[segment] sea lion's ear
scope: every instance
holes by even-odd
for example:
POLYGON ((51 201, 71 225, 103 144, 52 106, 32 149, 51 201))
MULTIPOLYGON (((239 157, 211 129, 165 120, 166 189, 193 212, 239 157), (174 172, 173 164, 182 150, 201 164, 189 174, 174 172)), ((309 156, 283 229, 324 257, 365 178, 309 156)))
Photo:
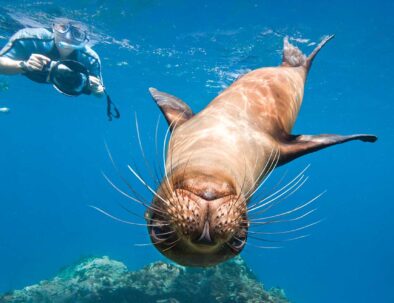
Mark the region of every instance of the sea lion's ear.
POLYGON ((150 92, 154 100, 161 110, 170 126, 171 131, 176 127, 182 124, 189 119, 194 115, 192 111, 188 105, 180 99, 167 93, 161 92, 154 88, 149 88, 149 92, 150 92))
POLYGON ((360 140, 364 142, 374 142, 377 140, 377 136, 365 134, 360 134, 344 136, 338 135, 323 134, 321 135, 291 135, 285 140, 284 140, 280 146, 280 157, 278 165, 282 165, 295 159, 299 157, 319 150, 330 146, 343 143, 354 140, 360 140))

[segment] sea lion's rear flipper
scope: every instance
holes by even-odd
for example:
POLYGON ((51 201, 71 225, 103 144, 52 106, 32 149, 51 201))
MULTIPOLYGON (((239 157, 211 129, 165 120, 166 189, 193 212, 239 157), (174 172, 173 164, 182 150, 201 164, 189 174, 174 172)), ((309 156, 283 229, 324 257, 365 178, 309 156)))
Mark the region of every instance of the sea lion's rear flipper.
POLYGON ((298 48, 290 43, 287 35, 284 39, 282 66, 286 66, 297 67, 302 66, 309 70, 313 60, 322 47, 330 40, 335 36, 333 35, 329 35, 324 38, 316 47, 308 57, 298 48))
POLYGON ((330 146, 343 143, 354 140, 360 140, 364 142, 374 142, 378 139, 375 135, 363 134, 350 135, 346 136, 326 134, 321 135, 293 135, 287 140, 283 142, 280 146, 280 156, 279 165, 282 165, 306 154, 311 153, 330 146))
POLYGON ((149 92, 150 92, 154 100, 161 110, 170 126, 171 130, 180 125, 189 119, 194 115, 192 111, 188 105, 180 99, 172 95, 162 92, 161 92, 154 88, 149 88, 149 92))

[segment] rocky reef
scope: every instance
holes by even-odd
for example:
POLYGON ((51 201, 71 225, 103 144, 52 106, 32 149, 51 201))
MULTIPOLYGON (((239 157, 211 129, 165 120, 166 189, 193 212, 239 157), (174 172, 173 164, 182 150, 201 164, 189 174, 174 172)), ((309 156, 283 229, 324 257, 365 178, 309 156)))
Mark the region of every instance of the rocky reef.
POLYGON ((283 290, 277 288, 265 290, 260 282, 255 277, 243 260, 239 257, 220 265, 205 269, 186 268, 181 266, 160 262, 153 263, 135 272, 129 272, 123 263, 105 257, 85 259, 78 263, 63 270, 51 280, 46 280, 34 285, 26 287, 21 290, 16 290, 0 296, 0 303, 127 303, 131 302, 146 303, 239 303, 282 303, 289 302, 286 298, 283 290))

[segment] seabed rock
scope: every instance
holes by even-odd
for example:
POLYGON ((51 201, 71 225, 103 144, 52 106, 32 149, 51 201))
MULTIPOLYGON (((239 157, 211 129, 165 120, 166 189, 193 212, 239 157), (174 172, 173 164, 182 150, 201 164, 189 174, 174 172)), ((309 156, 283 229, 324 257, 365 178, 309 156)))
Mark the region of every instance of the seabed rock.
POLYGON ((243 260, 239 257, 220 265, 204 269, 188 268, 162 262, 153 263, 135 272, 129 272, 123 263, 104 257, 86 259, 61 271, 58 275, 51 280, 45 280, 35 285, 30 286, 0 296, 0 303, 135 303, 250 303, 288 303, 283 290, 276 288, 265 291, 262 285, 255 277, 243 260))

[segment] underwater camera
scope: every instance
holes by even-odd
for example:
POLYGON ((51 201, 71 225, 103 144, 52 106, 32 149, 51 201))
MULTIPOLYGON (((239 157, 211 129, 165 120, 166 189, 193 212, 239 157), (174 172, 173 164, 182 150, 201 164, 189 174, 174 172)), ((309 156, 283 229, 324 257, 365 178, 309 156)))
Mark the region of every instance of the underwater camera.
MULTIPOLYGON (((25 73, 28 78, 36 82, 43 83, 51 83, 57 91, 68 96, 78 96, 82 94, 91 94, 89 75, 89 72, 85 66, 78 62, 73 60, 63 60, 59 61, 51 61, 40 71, 32 71, 25 73)), ((120 113, 108 94, 104 88, 107 101, 107 115, 110 121, 114 118, 118 119, 120 117, 120 113)))

